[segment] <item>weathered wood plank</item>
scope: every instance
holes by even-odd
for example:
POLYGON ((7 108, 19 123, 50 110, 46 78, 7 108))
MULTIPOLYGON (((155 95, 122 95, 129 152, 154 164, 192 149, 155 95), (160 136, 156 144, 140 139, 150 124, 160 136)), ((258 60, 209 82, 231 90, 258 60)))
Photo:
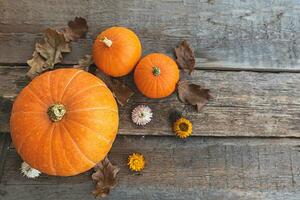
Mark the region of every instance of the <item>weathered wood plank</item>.
MULTIPOLYGON (((271 73, 208 71, 196 71, 193 75, 194 82, 199 83, 205 87, 210 88, 214 97, 204 109, 201 113, 196 113, 192 107, 183 104, 178 101, 175 94, 168 98, 160 100, 156 100, 145 98, 138 91, 131 100, 129 105, 124 108, 120 108, 120 134, 137 135, 172 135, 171 127, 168 121, 168 114, 171 109, 178 109, 191 118, 194 123, 194 135, 201 136, 234 136, 285 137, 300 137, 300 110, 300 73, 271 73), (144 127, 137 127, 131 122, 130 115, 132 109, 139 104, 147 104, 154 110, 154 118, 152 122, 144 127)), ((0 74, 1 83, 0 92, 1 116, 0 127, 0 131, 5 132, 9 131, 8 127, 9 113, 12 104, 12 100, 25 84, 22 78, 27 68, 19 66, 13 69, 9 67, 0 67, 0 74)), ((126 83, 130 83, 132 88, 137 91, 130 77, 129 77, 126 83)))
POLYGON ((3 173, 4 165, 6 159, 7 153, 8 152, 10 143, 11 143, 10 140, 9 134, 1 133, 0 134, 0 184, 1 182, 3 173))
MULTIPOLYGON (((112 162, 117 163, 121 170, 119 176, 119 186, 112 191, 112 195, 109 199, 283 199, 300 199, 300 177, 300 148, 298 139, 215 138, 197 137, 181 140, 174 137, 156 137, 118 136, 109 155, 112 162), (128 170, 126 164, 127 156, 133 152, 143 153, 147 161, 146 168, 140 175, 136 175, 128 170)), ((59 177, 50 177, 45 175, 35 180, 30 180, 23 177, 19 174, 20 159, 16 154, 14 149, 11 148, 5 166, 5 173, 3 177, 0 193, 7 200, 18 199, 22 196, 26 199, 39 199, 48 197, 50 199, 93 199, 88 192, 93 188, 89 172, 78 176, 65 178, 59 177)))
POLYGON ((300 70, 300 22, 300 1, 296 0, 264 1, 248 1, 234 0, 206 1, 190 0, 186 1, 176 0, 169 1, 139 0, 122 1, 90 0, 85 1, 77 0, 72 1, 48 0, 41 2, 37 2, 33 0, 17 1, 1 0, 0 6, 0 63, 25 63, 27 59, 31 57, 34 43, 40 39, 42 30, 50 26, 61 28, 76 15, 84 17, 88 20, 90 31, 86 40, 81 40, 73 45, 73 52, 65 58, 65 63, 74 63, 85 54, 90 53, 92 41, 98 33, 108 27, 115 25, 127 26, 135 30, 142 40, 144 53, 156 51, 170 53, 177 43, 183 39, 189 40, 195 49, 198 68, 227 69, 264 70, 300 70))

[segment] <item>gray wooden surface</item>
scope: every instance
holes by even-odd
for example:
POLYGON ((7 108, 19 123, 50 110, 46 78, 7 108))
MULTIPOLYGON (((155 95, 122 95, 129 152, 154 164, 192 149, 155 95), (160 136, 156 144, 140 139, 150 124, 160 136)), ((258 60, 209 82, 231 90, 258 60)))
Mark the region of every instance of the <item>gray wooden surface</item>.
MULTIPOLYGON (((198 199, 258 199, 262 200, 269 199, 299 199, 300 179, 300 152, 299 139, 293 139, 221 138, 193 137, 183 141, 173 137, 139 136, 119 136, 115 142, 109 156, 111 161, 118 164, 121 168, 119 175, 119 185, 113 190, 109 199, 198 199), (129 171, 126 166, 127 156, 133 152, 139 152, 143 153, 147 161, 145 170, 139 174, 135 174, 129 171)), ((69 199, 93 199, 89 192, 93 187, 90 177, 90 171, 75 177, 62 178, 43 176, 35 180, 28 180, 20 175, 19 168, 21 161, 12 147, 8 152, 4 168, 5 173, 2 178, 2 186, 0 190, 0 199, 2 194, 3 199, 54 199, 58 200, 69 199)))
MULTIPOLYGON (((268 73, 254 72, 208 71, 196 70, 193 74, 193 81, 202 85, 210 89, 214 97, 204 109, 201 113, 196 113, 194 108, 179 102, 175 94, 171 97, 161 100, 153 100, 143 97, 136 89, 130 77, 125 78, 130 87, 135 89, 136 93, 127 106, 120 109, 120 125, 119 134, 130 135, 173 135, 170 124, 168 120, 169 111, 176 108, 182 111, 186 115, 190 117, 194 123, 194 131, 193 135, 202 136, 248 136, 271 137, 300 137, 300 125, 299 121, 300 117, 300 73, 268 73), (142 128, 134 125, 131 121, 130 112, 138 104, 147 104, 153 109, 154 117, 150 124, 142 128)), ((13 99, 24 86, 27 82, 21 77, 26 73, 27 67, 20 66, 16 67, 6 67, 2 66, 0 69, 0 78, 1 82, 0 95, 0 103, 1 107, 6 109, 0 111, 3 117, 0 121, 0 131, 5 132, 9 131, 9 114, 13 99)))
MULTIPOLYGON (((193 109, 178 102, 175 94, 169 98, 158 101, 148 99, 137 93, 131 100, 128 106, 120 109, 120 132, 110 154, 110 159, 120 167, 119 184, 107 199, 141 199, 158 200, 163 199, 240 200, 296 200, 300 199, 300 133, 299 129, 300 107, 300 0, 160 0, 130 0, 126 1, 114 0, 46 0, 42 1, 26 0, 0 0, 0 200, 80 199, 93 199, 90 192, 93 188, 89 172, 74 177, 62 178, 43 175, 35 180, 26 179, 20 175, 19 170, 21 161, 10 142, 9 133, 9 115, 14 98, 27 83, 23 76, 27 69, 26 62, 31 56, 35 43, 42 38, 42 32, 46 27, 62 28, 77 15, 86 18, 90 28, 86 39, 82 39, 72 44, 72 53, 66 55, 62 65, 67 66, 74 65, 84 54, 90 54, 92 42, 97 34, 106 28, 115 25, 125 26, 134 30, 140 38, 143 45, 143 53, 160 52, 172 55, 174 47, 183 39, 189 40, 195 50, 197 70, 193 73, 193 81, 211 89, 214 97, 199 115, 193 109), (173 108, 178 108, 192 118, 194 126, 193 137, 181 141, 173 136, 167 119, 168 111, 173 108), (130 112, 137 104, 148 104, 154 111, 154 120, 144 128, 135 127, 130 120, 130 112), (142 152, 148 161, 145 170, 140 174, 135 174, 129 171, 126 165, 127 156, 133 152, 142 152)), ((125 77, 126 82, 135 90, 131 77, 125 77)))
POLYGON ((73 45, 73 52, 66 58, 65 63, 72 63, 85 54, 91 52, 91 44, 98 33, 108 27, 115 25, 127 26, 135 30, 142 41, 144 53, 155 52, 157 51, 171 53, 180 40, 185 39, 189 40, 195 49, 198 63, 200 68, 267 70, 300 70, 299 54, 300 30, 300 0, 266 0, 262 1, 240 0, 135 0, 124 1, 112 0, 76 0, 68 1, 54 0, 38 1, 32 0, 20 1, 0 0, 0 63, 25 63, 31 55, 35 42, 40 39, 42 30, 50 26, 57 27, 64 27, 67 21, 73 19, 75 14, 87 18, 90 29, 87 39, 81 40, 73 45))

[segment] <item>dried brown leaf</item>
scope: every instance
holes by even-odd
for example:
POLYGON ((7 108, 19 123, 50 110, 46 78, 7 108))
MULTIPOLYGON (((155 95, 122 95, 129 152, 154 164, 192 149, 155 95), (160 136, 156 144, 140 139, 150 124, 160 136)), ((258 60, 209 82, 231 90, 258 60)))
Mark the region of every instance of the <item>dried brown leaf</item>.
POLYGON ((76 40, 80 38, 84 38, 85 37, 88 30, 88 28, 87 23, 85 19, 80 17, 76 17, 73 21, 69 21, 68 23, 68 27, 62 30, 62 32, 64 35, 65 39, 67 42, 76 40))
POLYGON ((85 19, 80 17, 75 17, 74 21, 70 21, 67 28, 64 28, 61 32, 54 29, 49 28, 45 30, 44 36, 43 40, 35 44, 35 50, 31 59, 27 61, 28 65, 31 67, 27 74, 30 78, 32 78, 46 70, 54 68, 54 65, 61 62, 63 59, 62 53, 72 52, 71 51, 69 44, 72 41, 85 36, 88 29, 87 23, 85 19))
POLYGON ((113 78, 97 70, 96 75, 102 79, 100 80, 103 80, 112 92, 114 96, 119 104, 119 105, 123 106, 127 104, 129 100, 134 94, 133 90, 130 89, 127 85, 123 83, 123 81, 113 78))
POLYGON ((32 78, 46 70, 51 69, 53 68, 55 64, 61 62, 63 58, 61 53, 66 53, 71 51, 69 45, 70 44, 65 41, 63 34, 57 32, 56 30, 49 28, 45 30, 45 36, 41 42, 36 43, 35 50, 33 54, 33 58, 27 61, 28 65, 32 68, 28 71, 27 75, 32 78))
POLYGON ((70 44, 65 41, 63 34, 57 32, 56 30, 48 28, 45 32, 45 37, 43 41, 39 43, 36 44, 36 50, 46 61, 46 65, 50 68, 51 68, 57 63, 61 62, 63 58, 62 53, 72 52, 69 46, 69 45, 70 44))
POLYGON ((90 64, 91 65, 93 64, 93 60, 92 55, 86 55, 81 59, 79 60, 78 65, 74 65, 74 68, 85 70, 85 71, 89 71, 90 64))
POLYGON ((130 98, 130 97, 134 95, 134 92, 126 85, 119 80, 115 79, 111 79, 109 84, 108 84, 110 89, 111 89, 118 103, 122 106, 126 105, 130 98))
POLYGON ((201 110, 212 97, 210 94, 210 90, 204 88, 199 85, 190 83, 191 82, 184 80, 186 81, 180 81, 177 88, 178 90, 178 96, 181 101, 185 103, 187 103, 193 105, 197 107, 197 111, 200 112, 201 110))
POLYGON ((94 168, 95 172, 92 175, 92 180, 96 182, 96 187, 94 191, 92 192, 95 197, 103 197, 107 196, 112 188, 113 188, 117 185, 117 181, 116 176, 120 169, 116 166, 112 165, 108 158, 106 156, 105 159, 97 164, 94 168))
POLYGON ((175 54, 177 59, 176 60, 179 65, 184 71, 188 70, 190 75, 194 69, 195 63, 195 57, 194 53, 192 49, 188 43, 188 42, 184 40, 184 41, 181 42, 178 47, 175 48, 175 54))
POLYGON ((45 70, 44 68, 45 64, 45 59, 42 57, 40 55, 37 51, 34 51, 32 59, 28 60, 27 63, 31 68, 30 69, 27 73, 27 77, 28 76, 31 78, 35 77, 37 75, 45 70))

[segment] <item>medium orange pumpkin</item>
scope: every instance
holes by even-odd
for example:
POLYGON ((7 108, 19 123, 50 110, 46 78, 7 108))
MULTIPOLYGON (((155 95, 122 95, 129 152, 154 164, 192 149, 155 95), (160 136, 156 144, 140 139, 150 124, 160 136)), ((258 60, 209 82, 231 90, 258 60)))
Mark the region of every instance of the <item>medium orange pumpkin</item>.
POLYGON ((179 72, 178 67, 175 61, 169 57, 163 54, 159 53, 153 53, 146 56, 140 60, 135 70, 134 75, 134 80, 139 91, 146 96, 152 98, 161 98, 169 96, 176 89, 176 85, 179 79, 179 72))
POLYGON ((98 35, 94 43, 93 48, 93 58, 95 63, 97 67, 105 73, 109 75, 114 77, 118 77, 123 76, 131 72, 134 67, 140 58, 141 57, 142 49, 140 41, 136 34, 132 31, 126 28, 122 27, 111 27, 98 35))
POLYGON ((37 77, 28 85, 23 89, 14 102, 10 122, 12 139, 16 149, 24 161, 34 168, 49 175, 68 176, 75 175, 88 170, 93 167, 106 156, 111 147, 116 135, 118 127, 118 110, 116 102, 111 92, 101 80, 94 76, 84 71, 75 69, 59 69, 53 71, 47 72, 37 77))

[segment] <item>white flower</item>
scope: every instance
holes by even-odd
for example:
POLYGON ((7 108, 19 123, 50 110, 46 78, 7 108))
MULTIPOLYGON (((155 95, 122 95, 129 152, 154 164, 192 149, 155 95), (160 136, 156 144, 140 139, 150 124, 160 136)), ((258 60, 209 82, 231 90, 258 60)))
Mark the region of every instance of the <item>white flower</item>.
POLYGON ((145 125, 150 122, 153 115, 152 111, 151 110, 148 106, 142 105, 138 105, 140 106, 135 107, 132 112, 132 120, 135 124, 140 125, 145 125))
POLYGON ((21 173, 22 175, 27 177, 28 178, 34 178, 38 177, 41 173, 41 172, 33 168, 28 164, 25 162, 24 161, 21 165, 21 173))

